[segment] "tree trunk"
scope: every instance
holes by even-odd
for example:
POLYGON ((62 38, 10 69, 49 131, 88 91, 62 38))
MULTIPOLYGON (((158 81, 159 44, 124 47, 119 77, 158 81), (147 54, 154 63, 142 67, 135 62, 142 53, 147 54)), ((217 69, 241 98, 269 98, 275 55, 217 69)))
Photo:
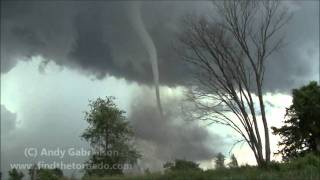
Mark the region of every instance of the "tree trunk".
POLYGON ((269 163, 270 161, 270 153, 271 155, 270 148, 270 143, 269 134, 268 125, 266 117, 264 104, 263 99, 261 87, 262 86, 258 85, 258 94, 260 106, 261 113, 263 125, 264 126, 265 140, 265 159, 266 163, 269 163))

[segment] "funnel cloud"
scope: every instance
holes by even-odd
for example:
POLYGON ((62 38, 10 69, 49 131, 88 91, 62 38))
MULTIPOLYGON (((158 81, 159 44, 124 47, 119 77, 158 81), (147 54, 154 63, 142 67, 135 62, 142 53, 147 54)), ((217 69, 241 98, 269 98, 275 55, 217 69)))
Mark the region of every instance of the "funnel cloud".
POLYGON ((163 116, 163 112, 161 102, 159 88, 159 75, 158 66, 157 53, 156 48, 152 39, 147 31, 146 32, 145 26, 141 18, 140 7, 140 2, 131 2, 131 13, 129 14, 132 20, 131 22, 132 22, 134 28, 137 32, 142 42, 148 53, 152 68, 153 76, 155 87, 156 96, 158 109, 159 109, 159 113, 163 116))

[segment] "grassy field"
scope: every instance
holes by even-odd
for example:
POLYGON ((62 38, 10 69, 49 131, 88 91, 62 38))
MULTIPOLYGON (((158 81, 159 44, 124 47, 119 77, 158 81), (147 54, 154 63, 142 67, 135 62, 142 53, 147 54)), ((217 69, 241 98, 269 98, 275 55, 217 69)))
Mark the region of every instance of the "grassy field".
POLYGON ((289 163, 272 163, 269 168, 264 169, 260 169, 256 167, 252 166, 243 166, 238 168, 228 169, 211 170, 201 171, 174 171, 163 173, 153 173, 144 175, 136 176, 124 176, 102 177, 88 177, 83 180, 243 180, 252 179, 271 180, 275 180, 279 179, 284 180, 320 180, 320 158, 312 155, 307 156, 296 160, 289 163))

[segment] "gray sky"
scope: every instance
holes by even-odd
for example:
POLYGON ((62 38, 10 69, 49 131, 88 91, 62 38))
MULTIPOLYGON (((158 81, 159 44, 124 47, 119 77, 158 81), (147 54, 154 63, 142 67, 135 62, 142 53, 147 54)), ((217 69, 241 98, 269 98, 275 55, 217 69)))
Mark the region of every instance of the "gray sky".
MULTIPOLYGON (((145 155, 141 163, 142 167, 160 168, 163 161, 178 157, 201 161, 209 160, 219 151, 227 152, 231 140, 232 132, 218 128, 206 128, 196 123, 182 123, 183 115, 178 111, 184 82, 189 80, 186 68, 174 51, 175 35, 180 30, 179 19, 187 13, 210 14, 211 3, 204 1, 197 2, 185 1, 164 2, 156 1, 142 3, 141 16, 154 42, 158 52, 159 70, 162 96, 166 117, 162 120, 155 116, 156 107, 152 83, 152 72, 146 51, 133 28, 128 15, 128 5, 126 1, 116 2, 37 2, 7 1, 1 3, 1 118, 2 168, 8 170, 8 164, 16 162, 31 162, 25 158, 23 152, 25 147, 65 148, 88 146, 79 137, 87 125, 83 118, 83 113, 88 107, 88 100, 109 95, 115 96, 120 107, 127 111, 127 117, 131 121, 136 132, 137 146, 145 155)), ((319 74, 319 1, 286 1, 285 3, 294 14, 285 31, 287 46, 268 63, 265 81, 266 90, 271 93, 269 112, 280 116, 274 119, 276 125, 281 120, 284 107, 291 101, 287 96, 291 89, 299 86, 311 80, 318 80, 319 74)), ((87 157, 69 157, 66 161, 84 161, 87 157)))

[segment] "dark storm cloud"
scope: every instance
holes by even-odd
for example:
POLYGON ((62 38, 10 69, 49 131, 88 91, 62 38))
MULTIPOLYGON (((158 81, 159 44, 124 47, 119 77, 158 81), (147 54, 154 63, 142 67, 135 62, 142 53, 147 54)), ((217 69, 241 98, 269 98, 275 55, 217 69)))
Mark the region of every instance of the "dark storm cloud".
POLYGON ((66 55, 70 50, 73 38, 73 28, 71 24, 75 13, 72 9, 72 4, 68 3, 62 4, 63 3, 37 2, 33 1, 27 2, 19 2, 1 1, 1 72, 6 73, 15 66, 18 60, 27 60, 29 56, 38 55, 42 55, 48 59, 53 60, 58 64, 62 65, 66 63, 65 59, 66 55))
POLYGON ((104 36, 103 29, 103 20, 101 14, 103 10, 98 8, 93 11, 90 11, 90 8, 84 12, 79 13, 75 18, 74 22, 74 26, 76 31, 76 37, 74 45, 70 53, 71 58, 70 59, 76 62, 80 65, 82 69, 87 69, 93 72, 98 72, 97 77, 104 77, 109 67, 113 67, 114 65, 109 45, 104 36))
POLYGON ((146 163, 152 159, 152 161, 159 161, 147 165, 153 167, 157 163, 162 163, 166 161, 176 159, 174 158, 186 159, 195 161, 208 160, 213 158, 217 152, 224 151, 224 147, 226 144, 221 136, 208 131, 205 126, 199 126, 197 122, 186 122, 184 115, 181 111, 181 99, 164 96, 163 100, 164 104, 164 115, 162 118, 159 112, 152 100, 153 94, 144 93, 144 98, 142 99, 140 95, 135 102, 134 100, 131 107, 131 112, 129 115, 129 119, 133 127, 139 146, 138 146, 144 153, 143 162, 146 163))
MULTIPOLYGON (((318 80, 319 74, 319 6, 319 2, 315 1, 308 1, 304 2, 300 1, 293 4, 292 10, 293 16, 282 33, 286 37, 285 40, 286 46, 278 53, 276 53, 268 59, 265 77, 265 85, 268 89, 275 90, 283 90, 287 92, 290 92, 292 88, 295 88, 304 84, 308 81, 314 80, 318 80), (314 77, 315 73, 317 77, 314 77)), ((286 1, 287 4, 293 1, 286 1)))
MULTIPOLYGON (((15 66, 18 58, 27 57, 34 55, 41 55, 48 59, 55 61, 57 64, 75 68, 94 75, 99 79, 103 78, 107 75, 111 75, 116 77, 148 84, 152 83, 151 66, 148 59, 146 51, 136 33, 132 29, 132 25, 127 14, 128 8, 125 2, 94 2, 90 3, 84 2, 79 3, 67 2, 52 3, 48 2, 43 3, 37 2, 3 2, 2 11, 2 25, 1 34, 2 52, 1 57, 3 65, 1 71, 5 73, 15 66)), ((172 85, 178 83, 182 76, 183 70, 181 66, 181 62, 176 60, 172 45, 174 40, 173 36, 175 28, 174 22, 170 21, 170 15, 177 17, 186 7, 180 8, 177 3, 172 7, 168 4, 159 3, 157 9, 153 4, 146 3, 143 9, 143 17, 147 24, 147 28, 155 39, 159 58, 159 65, 162 83, 172 85), (169 11, 165 15, 162 15, 165 10, 169 11)))
MULTIPOLYGON (((119 2, 65 2, 61 1, 53 2, 7 2, 2 2, 1 31, 1 72, 5 73, 15 66, 17 59, 27 60, 26 56, 41 55, 63 66, 71 67, 101 79, 108 75, 145 84, 152 84, 152 75, 147 53, 133 28, 128 16, 128 5, 125 1, 119 2)), ((267 66, 266 80, 265 87, 270 90, 287 90, 295 86, 316 73, 312 68, 315 61, 299 55, 303 51, 308 51, 307 43, 319 47, 318 15, 319 11, 317 3, 311 1, 302 3, 291 2, 297 10, 287 29, 287 41, 289 45, 283 50, 282 55, 275 55, 267 66)), ((160 76, 160 83, 171 86, 181 84, 188 80, 189 73, 173 48, 176 42, 176 35, 180 30, 179 19, 187 13, 210 13, 210 3, 205 1, 197 2, 163 2, 153 1, 151 2, 143 2, 141 12, 143 20, 155 43, 158 53, 158 60, 160 76)))

